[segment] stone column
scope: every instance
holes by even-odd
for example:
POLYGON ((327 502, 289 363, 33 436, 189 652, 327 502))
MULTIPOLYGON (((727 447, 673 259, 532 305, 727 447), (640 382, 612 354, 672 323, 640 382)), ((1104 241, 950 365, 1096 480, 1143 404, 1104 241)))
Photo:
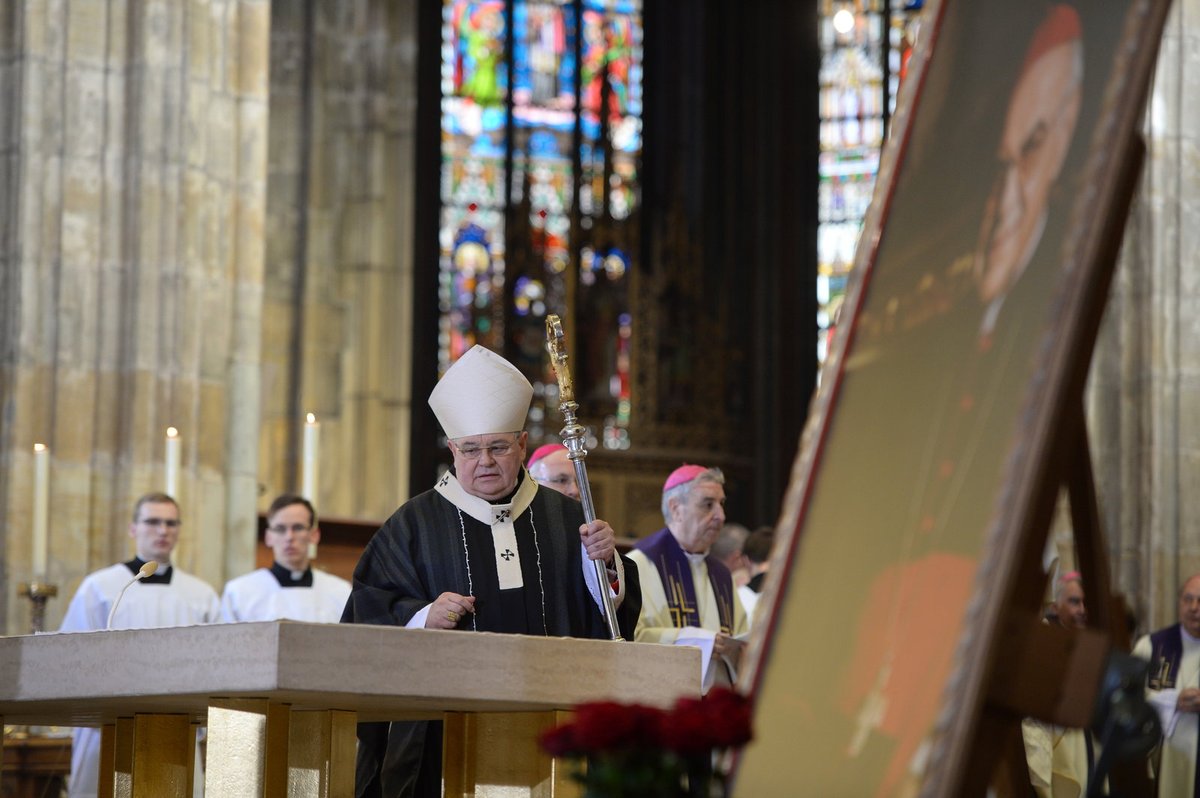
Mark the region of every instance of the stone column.
POLYGON ((315 412, 321 424, 321 480, 313 503, 323 516, 382 521, 406 498, 410 391, 412 309, 412 244, 416 34, 416 3, 411 0, 346 0, 337 3, 313 2, 281 5, 273 19, 269 219, 264 327, 264 394, 259 473, 264 487, 260 510, 278 493, 300 489, 298 443, 304 412, 315 412))
POLYGON ((1163 41, 1149 103, 1145 130, 1148 153, 1140 191, 1133 208, 1091 374, 1088 398, 1089 424, 1102 513, 1114 565, 1115 583, 1133 602, 1144 630, 1175 621, 1177 588, 1184 577, 1200 570, 1200 328, 1200 230, 1194 222, 1200 212, 1200 177, 1196 170, 1200 93, 1200 10, 1194 1, 1174 4, 1163 41))
POLYGON ((257 464, 269 16, 269 0, 20 0, 0 6, 0 413, 0 522, 4 568, 0 599, 8 632, 23 631, 28 608, 12 601, 16 583, 30 577, 31 447, 38 440, 52 447, 50 580, 60 585, 60 598, 49 606, 48 626, 56 626, 79 579, 89 571, 130 555, 129 514, 136 496, 163 487, 164 429, 174 425, 182 434, 183 458, 178 494, 185 523, 175 561, 220 588, 230 562, 252 558, 257 464))

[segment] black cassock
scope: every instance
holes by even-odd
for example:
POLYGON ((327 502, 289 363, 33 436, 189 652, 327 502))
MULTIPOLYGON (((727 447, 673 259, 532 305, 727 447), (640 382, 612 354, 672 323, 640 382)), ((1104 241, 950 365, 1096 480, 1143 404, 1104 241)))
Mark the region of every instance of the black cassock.
MULTIPOLYGON (((354 571, 352 591, 341 622, 404 626, 415 614, 445 592, 476 596, 475 613, 460 620, 459 629, 510 633, 607 639, 607 627, 585 584, 578 529, 584 522, 581 504, 539 485, 529 505, 513 520, 521 567, 522 587, 500 590, 491 528, 463 511, 434 489, 407 501, 373 536, 354 571)), ((359 723, 359 745, 356 772, 356 795, 388 798, 441 795, 441 722, 359 723)), ((631 640, 641 604, 635 566, 626 566, 626 598, 617 614, 623 636, 631 640)), ((517 493, 529 477, 522 471, 517 493)))

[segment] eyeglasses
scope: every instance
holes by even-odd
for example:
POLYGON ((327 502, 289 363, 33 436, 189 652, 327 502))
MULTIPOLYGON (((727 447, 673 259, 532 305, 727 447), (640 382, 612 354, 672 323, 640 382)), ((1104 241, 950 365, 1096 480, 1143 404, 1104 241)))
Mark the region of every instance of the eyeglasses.
POLYGON ((576 484, 576 477, 573 475, 559 475, 554 477, 535 479, 538 483, 550 486, 555 486, 562 487, 568 485, 576 484))
POLYGON ((289 525, 279 525, 269 526, 266 531, 282 535, 288 533, 289 531, 298 535, 306 532, 311 529, 311 525, 297 523, 289 525))
POLYGON ((140 519, 138 523, 153 527, 164 527, 168 529, 174 529, 179 527, 181 522, 175 519, 150 518, 140 519))
POLYGON ((497 459, 505 457, 512 453, 516 447, 513 442, 500 442, 483 447, 471 445, 461 447, 455 444, 455 448, 461 456, 468 460, 476 460, 480 458, 485 451, 494 459, 497 459))

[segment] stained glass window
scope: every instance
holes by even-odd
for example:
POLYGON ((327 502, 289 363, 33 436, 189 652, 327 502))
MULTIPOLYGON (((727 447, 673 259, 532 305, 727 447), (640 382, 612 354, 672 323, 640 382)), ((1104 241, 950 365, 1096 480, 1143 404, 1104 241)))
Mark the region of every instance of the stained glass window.
POLYGON ((819 36, 822 55, 820 74, 820 140, 818 204, 818 361, 823 362, 840 311, 864 218, 874 192, 881 151, 918 24, 922 0, 820 0, 819 36))
POLYGON ((577 397, 583 414, 604 419, 603 445, 621 448, 629 415, 629 342, 631 334, 628 287, 638 195, 638 161, 641 150, 641 4, 632 0, 446 0, 443 5, 442 153, 439 369, 443 371, 476 342, 505 355, 524 372, 536 388, 529 429, 536 442, 558 430, 548 412, 557 406, 557 388, 544 353, 544 322, 547 312, 561 315, 572 330, 577 397))

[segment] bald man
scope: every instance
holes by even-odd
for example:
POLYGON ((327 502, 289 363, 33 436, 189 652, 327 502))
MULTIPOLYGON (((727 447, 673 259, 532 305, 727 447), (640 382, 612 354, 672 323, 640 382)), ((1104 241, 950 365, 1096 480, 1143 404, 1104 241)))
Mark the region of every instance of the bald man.
MULTIPOLYGON (((1031 784, 1038 798, 1075 797, 1087 794, 1090 774, 1093 769, 1099 748, 1087 730, 1063 727, 1037 720, 1026 719, 1021 723, 1031 784)), ((1056 580, 1053 607, 1057 622, 1066 628, 1084 629, 1088 622, 1081 573, 1072 570, 1056 580)))
MULTIPOLYGON (((532 479, 540 484, 577 501, 581 498, 573 464, 570 462, 568 449, 562 444, 552 443, 538 447, 529 458, 526 467, 532 479)), ((624 578, 623 595, 620 586, 612 585, 622 599, 617 607, 616 619, 622 636, 626 641, 634 639, 642 605, 640 578, 637 567, 625 554, 620 554, 624 578)))
POLYGON ((1059 578, 1056 587, 1054 605, 1055 615, 1062 626, 1069 628, 1087 628, 1087 613, 1081 573, 1072 571, 1059 578))
POLYGON ((1147 698, 1159 711, 1164 730, 1158 779, 1158 796, 1196 796, 1196 765, 1200 708, 1200 573, 1187 578, 1180 589, 1178 597, 1178 623, 1156 631, 1140 639, 1132 653, 1148 661, 1147 698))
POLYGON ((563 444, 551 443, 542 446, 535 450, 528 461, 527 469, 534 481, 576 500, 580 500, 580 494, 574 468, 569 458, 569 452, 563 444))

